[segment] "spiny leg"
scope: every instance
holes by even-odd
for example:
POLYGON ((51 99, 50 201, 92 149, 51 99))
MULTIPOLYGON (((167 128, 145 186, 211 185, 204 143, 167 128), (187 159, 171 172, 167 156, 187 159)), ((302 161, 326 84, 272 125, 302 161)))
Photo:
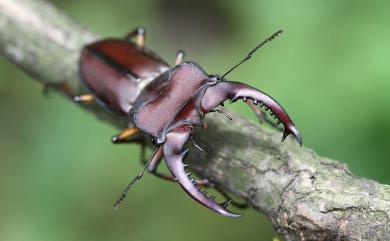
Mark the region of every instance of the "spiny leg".
POLYGON ((134 185, 137 180, 141 179, 144 173, 147 169, 148 165, 153 162, 157 159, 161 158, 161 156, 162 154, 158 151, 163 147, 159 146, 157 147, 156 147, 152 155, 149 160, 146 164, 143 170, 134 178, 129 183, 121 194, 119 198, 117 200, 114 205, 114 208, 117 209, 122 201, 126 198, 128 192, 132 186, 133 185, 134 185))
POLYGON ((232 120, 233 120, 231 116, 227 114, 224 110, 220 109, 214 109, 210 111, 209 112, 209 113, 214 112, 216 112, 224 115, 227 119, 232 120))
POLYGON ((73 99, 74 101, 82 103, 90 103, 94 101, 94 96, 91 94, 80 94, 82 95, 74 96, 73 99))
POLYGON ((143 48, 145 45, 145 38, 146 32, 144 28, 142 27, 138 27, 135 29, 124 38, 130 41, 130 40, 135 37, 136 39, 136 45, 139 47, 143 48))
POLYGON ((66 94, 66 95, 70 97, 76 102, 83 102, 88 103, 93 102, 95 98, 92 94, 88 93, 86 93, 74 96, 74 94, 71 94, 71 88, 69 84, 67 82, 63 81, 62 82, 51 84, 45 84, 45 87, 44 92, 52 90, 59 90, 66 94))
POLYGON ((185 56, 185 52, 181 50, 179 50, 176 55, 176 57, 175 61, 174 66, 176 66, 183 62, 185 56))

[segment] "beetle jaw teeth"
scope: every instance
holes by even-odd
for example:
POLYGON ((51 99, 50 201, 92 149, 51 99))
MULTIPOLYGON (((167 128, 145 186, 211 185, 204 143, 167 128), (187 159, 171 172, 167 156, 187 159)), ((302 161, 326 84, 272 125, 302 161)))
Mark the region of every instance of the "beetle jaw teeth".
POLYGON ((299 132, 295 126, 291 121, 286 123, 282 122, 277 115, 275 115, 272 111, 272 109, 260 101, 258 100, 253 99, 249 97, 239 96, 234 96, 234 97, 230 99, 230 103, 233 103, 240 99, 241 99, 245 102, 247 102, 247 100, 252 100, 253 103, 266 111, 270 111, 270 115, 274 118, 277 124, 283 123, 284 127, 284 131, 283 136, 281 141, 283 142, 287 137, 287 136, 291 134, 295 137, 301 147, 302 145, 302 138, 299 132))
MULTIPOLYGON (((198 184, 194 178, 191 178, 190 180, 196 189, 205 197, 209 200, 218 205, 222 207, 223 207, 224 210, 222 212, 224 213, 221 213, 221 210, 217 211, 219 213, 229 217, 240 217, 243 215, 239 214, 233 213, 227 210, 227 208, 232 202, 232 200, 228 200, 226 201, 221 203, 217 203, 215 199, 215 196, 211 195, 209 197, 207 191, 203 190, 198 184)), ((187 173, 187 175, 190 179, 191 174, 192 173, 187 173)))

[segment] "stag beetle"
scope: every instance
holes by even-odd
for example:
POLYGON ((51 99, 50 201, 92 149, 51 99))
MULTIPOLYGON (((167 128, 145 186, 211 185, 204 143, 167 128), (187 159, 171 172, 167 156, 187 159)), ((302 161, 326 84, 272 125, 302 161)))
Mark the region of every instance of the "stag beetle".
POLYGON ((107 108, 122 115, 128 116, 135 127, 127 128, 112 138, 113 143, 134 142, 138 141, 135 137, 140 131, 151 136, 156 147, 142 172, 132 180, 115 204, 115 208, 126 197, 126 193, 134 182, 142 177, 145 170, 166 180, 177 181, 186 192, 195 200, 212 210, 222 215, 230 217, 240 217, 226 208, 231 200, 223 203, 217 203, 213 196, 209 197, 199 187, 207 185, 207 181, 195 180, 185 171, 186 165, 182 162, 189 150, 183 148, 195 127, 204 127, 203 119, 206 113, 222 111, 216 108, 226 100, 234 101, 241 99, 252 107, 259 114, 259 106, 271 111, 273 116, 285 126, 282 141, 291 133, 302 144, 301 136, 286 112, 272 97, 254 88, 239 82, 228 81, 224 77, 242 63, 249 59, 256 50, 279 35, 282 31, 278 31, 258 45, 240 62, 221 76, 207 74, 196 62, 184 61, 184 51, 178 51, 173 69, 156 54, 145 46, 145 29, 137 28, 122 39, 105 39, 89 44, 83 48, 80 59, 80 73, 82 79, 92 94, 84 94, 73 97, 76 102, 86 102, 95 101, 107 108), (165 175, 157 172, 157 168, 163 157, 172 176, 165 175))

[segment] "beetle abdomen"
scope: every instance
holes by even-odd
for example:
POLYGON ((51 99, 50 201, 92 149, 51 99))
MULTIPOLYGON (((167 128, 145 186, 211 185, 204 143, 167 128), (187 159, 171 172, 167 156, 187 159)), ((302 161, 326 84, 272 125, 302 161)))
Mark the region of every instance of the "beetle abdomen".
POLYGON ((126 40, 117 40, 113 39, 100 41, 86 46, 82 52, 80 64, 80 72, 84 81, 98 100, 106 106, 115 111, 128 114, 137 98, 145 87, 158 78, 169 71, 169 66, 155 54, 143 48, 138 48, 132 43, 126 40))

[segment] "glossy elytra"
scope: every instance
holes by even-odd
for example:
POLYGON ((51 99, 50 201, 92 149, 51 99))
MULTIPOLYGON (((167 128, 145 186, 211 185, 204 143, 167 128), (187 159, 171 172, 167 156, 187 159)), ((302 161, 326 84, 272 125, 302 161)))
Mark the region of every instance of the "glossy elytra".
POLYGON ((80 72, 83 80, 92 94, 85 94, 73 97, 76 101, 81 102, 95 101, 115 112, 129 117, 129 121, 136 126, 125 129, 112 139, 113 143, 138 142, 137 133, 142 132, 152 136, 155 150, 147 162, 144 171, 132 180, 116 203, 116 208, 124 198, 129 188, 136 180, 140 179, 146 170, 166 180, 177 181, 188 194, 197 201, 212 210, 225 216, 232 217, 241 216, 226 209, 231 200, 219 203, 211 196, 202 191, 200 187, 209 185, 208 180, 195 180, 186 170, 186 166, 183 161, 188 150, 183 147, 186 142, 191 139, 191 134, 194 128, 204 127, 203 119, 206 114, 212 112, 222 112, 218 107, 226 100, 235 101, 241 99, 251 106, 258 115, 262 115, 260 107, 270 110, 272 115, 284 126, 283 140, 291 133, 301 143, 300 135, 287 113, 273 98, 262 92, 243 83, 228 81, 224 77, 240 64, 249 59, 256 50, 266 43, 274 39, 281 31, 277 32, 258 45, 239 63, 222 76, 208 74, 196 63, 189 61, 183 61, 184 53, 179 50, 173 69, 152 51, 144 47, 145 37, 145 32, 143 28, 138 28, 122 39, 105 39, 89 44, 83 48, 80 60, 80 72), (157 167, 163 158, 173 176, 165 175, 157 172, 157 167))

